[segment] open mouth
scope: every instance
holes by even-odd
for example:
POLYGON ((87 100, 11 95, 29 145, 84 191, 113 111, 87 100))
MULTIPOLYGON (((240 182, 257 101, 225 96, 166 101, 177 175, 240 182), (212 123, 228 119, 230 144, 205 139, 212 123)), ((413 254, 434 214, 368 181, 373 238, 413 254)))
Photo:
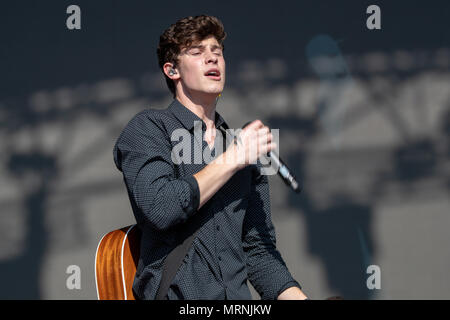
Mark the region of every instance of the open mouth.
POLYGON ((221 79, 221 75, 219 70, 217 69, 211 69, 206 72, 205 73, 204 75, 214 80, 219 80, 221 79))

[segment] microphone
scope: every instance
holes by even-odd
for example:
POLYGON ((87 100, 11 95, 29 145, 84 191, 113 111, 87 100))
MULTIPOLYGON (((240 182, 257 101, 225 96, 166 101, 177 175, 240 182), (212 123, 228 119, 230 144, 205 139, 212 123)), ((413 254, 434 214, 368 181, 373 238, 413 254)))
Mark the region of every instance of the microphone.
POLYGON ((301 191, 299 184, 294 176, 286 165, 274 151, 268 151, 270 152, 266 155, 277 165, 278 169, 277 173, 282 179, 291 189, 297 193, 300 193, 301 191))
MULTIPOLYGON (((285 183, 285 184, 291 188, 294 192, 298 193, 302 192, 300 186, 295 177, 291 172, 291 171, 281 159, 277 153, 273 151, 268 151, 267 155, 276 165, 278 169, 277 172, 278 174, 285 183)), ((242 128, 244 128, 253 121, 250 121, 245 124, 242 128)))

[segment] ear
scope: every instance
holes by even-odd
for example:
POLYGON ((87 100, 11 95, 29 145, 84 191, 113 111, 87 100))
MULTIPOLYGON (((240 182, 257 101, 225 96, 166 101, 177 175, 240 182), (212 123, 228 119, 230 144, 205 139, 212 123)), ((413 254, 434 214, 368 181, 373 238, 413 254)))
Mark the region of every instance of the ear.
POLYGON ((174 65, 173 63, 168 62, 163 65, 163 69, 166 76, 173 80, 176 80, 180 78, 180 76, 178 70, 174 65), (171 74, 170 70, 172 70, 176 71, 172 74, 171 74))

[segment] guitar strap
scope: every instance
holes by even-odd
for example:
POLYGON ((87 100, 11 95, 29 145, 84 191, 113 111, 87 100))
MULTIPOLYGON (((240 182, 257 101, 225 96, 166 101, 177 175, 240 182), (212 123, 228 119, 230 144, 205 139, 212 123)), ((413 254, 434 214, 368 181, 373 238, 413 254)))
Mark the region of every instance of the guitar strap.
MULTIPOLYGON (((202 219, 195 219, 195 214, 192 220, 194 220, 189 225, 192 230, 191 234, 187 237, 170 252, 165 259, 163 263, 162 270, 162 276, 160 284, 156 296, 155 300, 168 300, 167 294, 170 286, 177 272, 181 265, 184 258, 188 252, 193 242, 196 237, 201 226, 202 219)), ((227 150, 226 149, 228 136, 225 130, 229 128, 224 122, 219 128, 219 129, 223 136, 223 151, 227 150)))

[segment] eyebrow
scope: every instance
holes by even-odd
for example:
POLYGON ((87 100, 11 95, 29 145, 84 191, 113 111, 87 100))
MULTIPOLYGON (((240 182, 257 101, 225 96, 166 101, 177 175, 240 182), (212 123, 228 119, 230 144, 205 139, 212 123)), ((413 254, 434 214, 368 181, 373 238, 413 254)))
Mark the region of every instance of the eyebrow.
MULTIPOLYGON (((186 49, 186 50, 197 49, 203 49, 206 47, 203 45, 193 45, 186 49)), ((223 48, 219 45, 212 45, 212 50, 219 49, 223 50, 221 49, 223 48)))

